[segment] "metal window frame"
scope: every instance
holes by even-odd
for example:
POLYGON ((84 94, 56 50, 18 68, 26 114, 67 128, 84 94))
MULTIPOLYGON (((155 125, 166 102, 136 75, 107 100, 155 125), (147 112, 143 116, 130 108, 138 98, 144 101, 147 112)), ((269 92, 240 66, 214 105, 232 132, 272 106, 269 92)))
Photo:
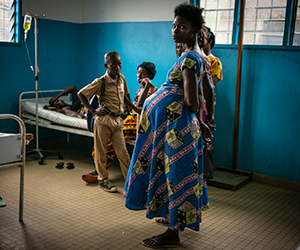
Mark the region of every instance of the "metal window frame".
MULTIPOLYGON (((21 24, 21 0, 12 0, 12 1, 11 5, 14 6, 14 9, 11 19, 14 19, 10 28, 13 29, 14 29, 14 31, 11 37, 11 41, 6 41, 2 40, 0 41, 0 45, 13 45, 20 44, 20 39, 21 27, 20 22, 21 24)), ((2 25, 4 23, 4 19, 2 23, 1 21, 2 25)))
MULTIPOLYGON (((281 46, 290 47, 288 46, 294 47, 298 47, 300 46, 293 45, 293 40, 295 33, 295 28, 297 12, 298 4, 298 0, 287 0, 286 7, 285 6, 286 10, 285 18, 284 23, 285 21, 284 27, 282 44, 280 45, 261 45, 251 44, 253 45, 248 44, 245 46, 253 46, 257 47, 259 46, 264 48, 273 47, 283 47, 281 46)), ((240 4, 240 0, 235 0, 234 11, 234 17, 232 31, 232 40, 231 44, 219 44, 219 46, 229 46, 236 45, 238 44, 239 24, 240 4)), ((274 9, 283 8, 278 6, 266 7, 259 7, 259 6, 255 8, 258 9, 271 9, 271 16, 272 14, 272 10, 274 9)), ((219 9, 216 11, 226 10, 230 10, 228 9, 219 9)), ((201 0, 199 0, 200 2, 198 6, 200 6, 201 2, 201 0)), ((191 3, 196 2, 191 0, 191 3)), ((217 0, 218 4, 220 0, 217 0)), ((256 17, 257 19, 257 14, 256 17)))
MULTIPOLYGON (((237 38, 236 34, 238 34, 238 31, 235 29, 237 20, 237 10, 236 12, 238 1, 236 0, 232 0, 235 2, 234 7, 235 8, 222 8, 210 9, 207 11, 216 11, 216 15, 218 18, 219 12, 220 11, 233 11, 234 14, 233 19, 233 29, 231 30, 229 30, 229 26, 227 31, 216 31, 216 33, 226 33, 230 34, 231 32, 232 39, 231 43, 227 43, 226 45, 232 45, 237 44, 237 38)), ((216 30, 218 26, 217 19, 216 17, 215 24, 216 30)), ((217 4, 218 7, 219 5, 221 0, 216 0, 217 4)), ((205 4, 204 9, 206 9, 206 4, 207 2, 205 0, 205 4)), ((201 0, 199 0, 199 7, 201 4, 201 0)), ((230 25, 230 23, 227 24, 230 25)))
POLYGON ((298 4, 298 0, 287 0, 286 14, 285 25, 283 41, 283 46, 293 46, 293 40, 294 38, 296 21, 298 4))

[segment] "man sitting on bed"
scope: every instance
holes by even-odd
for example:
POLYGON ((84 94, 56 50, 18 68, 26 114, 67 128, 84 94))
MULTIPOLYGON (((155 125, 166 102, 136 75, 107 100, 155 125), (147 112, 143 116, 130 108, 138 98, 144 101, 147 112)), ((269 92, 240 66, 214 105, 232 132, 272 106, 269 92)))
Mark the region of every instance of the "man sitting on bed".
MULTIPOLYGON (((85 109, 77 95, 78 91, 75 85, 73 85, 62 91, 61 93, 54 97, 49 100, 50 107, 54 107, 58 110, 67 115, 74 116, 76 116, 80 118, 85 118, 85 109), (70 105, 66 104, 64 101, 59 99, 59 97, 69 94, 70 92, 72 95, 72 104, 70 105)), ((46 109, 49 109, 49 105, 43 107, 46 109)))

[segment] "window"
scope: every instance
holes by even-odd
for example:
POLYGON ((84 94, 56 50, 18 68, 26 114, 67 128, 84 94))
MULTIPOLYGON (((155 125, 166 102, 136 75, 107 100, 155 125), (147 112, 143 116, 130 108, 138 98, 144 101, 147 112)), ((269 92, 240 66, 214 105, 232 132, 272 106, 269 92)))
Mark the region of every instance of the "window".
POLYGON ((297 10, 296 21, 294 34, 293 45, 296 46, 300 46, 300 5, 298 5, 297 10))
POLYGON ((203 15, 205 20, 206 26, 210 27, 215 34, 216 43, 221 44, 232 44, 232 33, 234 18, 234 14, 235 0, 200 0, 200 7, 205 9, 203 15))
POLYGON ((17 5, 18 1, 16 0, 0 0, 0 42, 6 42, 13 43, 17 42, 17 13, 17 5))
POLYGON ((244 44, 261 45, 282 45, 284 32, 285 22, 286 6, 287 0, 245 0, 244 26, 244 44))
MULTIPOLYGON (((247 45, 256 45, 289 46, 300 46, 300 5, 298 4, 298 0, 245 0, 244 21, 244 34, 243 43, 247 45)), ((240 0, 200 0, 200 7, 204 8, 203 15, 205 19, 206 25, 212 29, 216 36, 216 44, 238 44, 238 39, 240 0)))

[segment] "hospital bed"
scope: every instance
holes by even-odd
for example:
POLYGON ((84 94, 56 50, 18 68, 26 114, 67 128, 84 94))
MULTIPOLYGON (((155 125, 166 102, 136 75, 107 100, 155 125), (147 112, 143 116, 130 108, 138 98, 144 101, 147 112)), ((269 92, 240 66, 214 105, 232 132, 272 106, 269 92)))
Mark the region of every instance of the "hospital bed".
POLYGON ((16 120, 19 124, 20 129, 20 133, 16 134, 4 133, 0 133, 0 167, 4 167, 19 166, 20 168, 20 186, 19 209, 19 222, 23 221, 23 214, 24 192, 24 177, 25 163, 26 133, 25 126, 22 120, 17 116, 9 114, 0 114, 0 119, 12 119, 16 120))
MULTIPOLYGON (((49 105, 49 101, 51 98, 56 96, 64 90, 59 90, 52 90, 38 91, 36 94, 36 91, 32 91, 22 92, 19 97, 19 115, 26 125, 27 124, 34 125, 36 128, 36 148, 26 153, 38 153, 40 160, 37 162, 41 165, 43 162, 44 157, 43 153, 54 153, 58 155, 58 159, 62 159, 63 157, 60 153, 56 151, 40 149, 39 146, 39 127, 65 132, 67 133, 67 142, 69 142, 69 135, 70 133, 84 136, 93 137, 93 133, 89 132, 87 128, 87 120, 75 117, 73 117, 51 110, 42 108, 46 105, 49 105)), ((59 98, 68 104, 72 104, 71 98, 71 94, 68 94, 59 98)))
MULTIPOLYGON (((54 111, 48 110, 42 107, 46 105, 49 105, 49 101, 52 97, 56 96, 64 90, 46 90, 44 91, 38 91, 38 117, 36 117, 36 92, 34 91, 22 92, 19 97, 19 117, 23 120, 25 124, 29 124, 38 127, 42 127, 59 131, 67 132, 67 141, 69 141, 69 133, 91 137, 93 137, 93 133, 87 130, 87 120, 68 116, 54 111)), ((69 94, 58 98, 71 105, 71 94, 69 94)), ((135 145, 135 140, 126 141, 127 144, 131 145, 135 145)), ((42 157, 38 164, 42 164, 43 159, 42 157)), ((58 157, 60 160, 60 153, 58 157)))
MULTIPOLYGON (((49 100, 53 97, 58 95, 63 90, 47 90, 45 91, 38 91, 39 98, 38 99, 38 119, 36 119, 36 104, 35 91, 30 91, 21 93, 19 97, 19 115, 26 125, 27 124, 36 125, 38 121, 38 126, 46 128, 65 132, 70 133, 86 136, 93 137, 93 133, 89 132, 87 128, 87 123, 86 119, 82 119, 65 115, 64 114, 42 108, 46 105, 49 105, 49 100)), ((64 100, 67 104, 71 104, 71 95, 69 94, 58 99, 64 100)))

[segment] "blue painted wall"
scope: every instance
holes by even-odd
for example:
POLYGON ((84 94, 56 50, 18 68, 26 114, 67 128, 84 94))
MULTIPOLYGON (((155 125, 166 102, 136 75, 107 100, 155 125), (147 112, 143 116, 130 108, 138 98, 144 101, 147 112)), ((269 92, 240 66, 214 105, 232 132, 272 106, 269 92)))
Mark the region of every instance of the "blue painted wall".
POLYGON ((153 23, 147 22, 140 22, 138 23, 113 23, 91 24, 83 24, 82 35, 84 37, 82 47, 82 77, 81 83, 84 84, 91 82, 95 77, 99 77, 105 73, 104 62, 104 54, 109 51, 114 50, 118 51, 121 56, 123 66, 121 72, 126 78, 132 98, 139 87, 136 77, 137 71, 137 66, 144 61, 151 61, 157 66, 157 74, 152 82, 159 87, 165 81, 167 72, 176 60, 175 51, 175 46, 171 36, 171 22, 157 22, 153 23))
MULTIPOLYGON (((73 84, 78 85, 80 80, 81 50, 81 25, 73 23, 57 21, 53 21, 45 19, 38 19, 38 47, 38 64, 40 72, 39 75, 39 90, 59 89, 63 89, 73 84)), ((22 41, 20 45, 8 45, 0 44, 0 91, 1 95, 0 102, 0 113, 10 113, 18 115, 18 99, 20 94, 25 91, 35 91, 35 73, 30 68, 30 63, 27 54, 26 48, 22 36, 22 41)), ((32 22, 32 26, 28 33, 27 44, 31 61, 33 66, 35 62, 34 43, 34 22, 32 22)), ((0 131, 6 132, 18 131, 18 126, 16 122, 12 121, 1 121, 0 126, 0 131)), ((58 135, 57 133, 49 132, 46 137, 58 135)), ((30 125, 27 129, 31 132, 35 131, 30 125)), ((45 135, 41 132, 40 139, 45 138, 45 135)))
MULTIPOLYGON (((245 46, 243 54, 239 140, 238 159, 238 168, 274 177, 300 182, 300 151, 299 147, 300 135, 298 127, 300 123, 300 117, 298 112, 300 91, 299 77, 300 51, 284 49, 259 49, 245 46)), ((165 81, 165 77, 168 70, 176 60, 173 42, 171 36, 171 22, 106 23, 90 24, 80 24, 40 19, 39 24, 39 34, 38 39, 39 45, 40 89, 44 90, 49 89, 65 88, 73 84, 80 88, 91 82, 94 78, 99 77, 105 72, 103 56, 107 51, 114 50, 118 51, 122 57, 123 67, 122 72, 126 78, 132 98, 139 86, 136 80, 137 66, 144 61, 151 61, 157 65, 157 75, 152 82, 158 87, 165 81)), ((217 126, 213 141, 214 149, 214 159, 216 164, 231 167, 232 163, 235 95, 237 59, 237 46, 224 46, 214 48, 213 53, 219 57, 223 64, 224 80, 216 85, 217 102, 215 118, 217 126)), ((34 90, 34 75, 30 71, 24 43, 20 46, 6 46, 0 45, 0 89, 1 93, 0 106, 0 113, 18 113, 18 96, 23 91, 34 90)), ((34 36, 31 29, 27 42, 34 63, 34 36)), ((0 131, 8 131, 7 123, 0 122, 0 131)), ((45 138, 58 135, 48 131, 47 136, 44 132, 40 137, 45 138)), ((13 127, 17 132, 17 126, 13 127)))
MULTIPOLYGON (((238 168, 256 173, 300 182, 300 149, 299 145, 300 137, 300 132, 298 128, 300 124, 299 105, 300 86, 299 82, 300 50, 276 49, 250 49, 246 47, 243 52, 240 111, 238 162, 238 168)), ((217 130, 214 134, 213 144, 214 148, 214 159, 216 164, 232 167, 233 139, 235 101, 237 49, 214 49, 213 53, 221 58, 224 70, 224 80, 216 85, 217 104, 216 109, 216 118, 217 130)))

